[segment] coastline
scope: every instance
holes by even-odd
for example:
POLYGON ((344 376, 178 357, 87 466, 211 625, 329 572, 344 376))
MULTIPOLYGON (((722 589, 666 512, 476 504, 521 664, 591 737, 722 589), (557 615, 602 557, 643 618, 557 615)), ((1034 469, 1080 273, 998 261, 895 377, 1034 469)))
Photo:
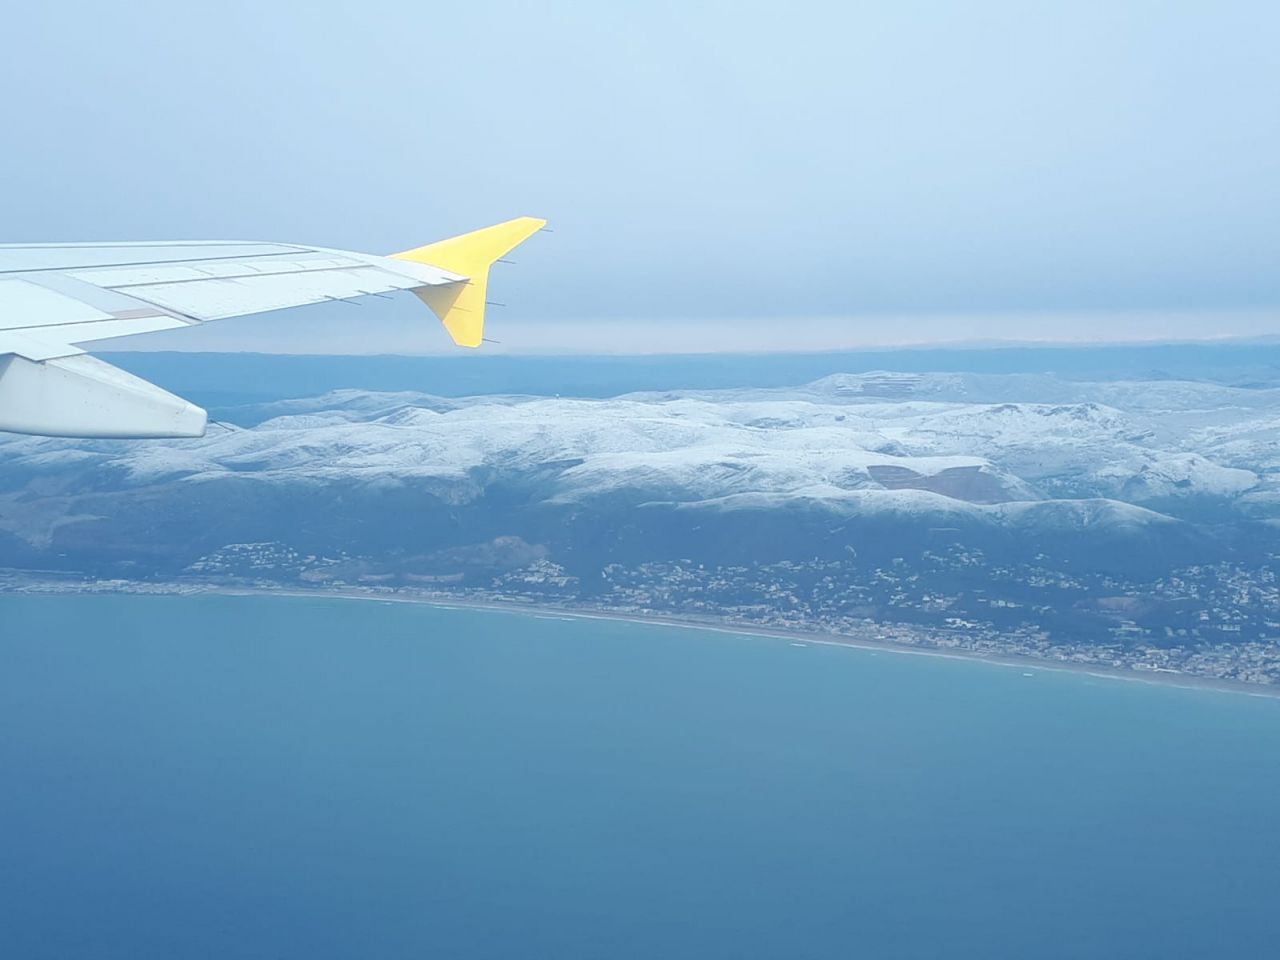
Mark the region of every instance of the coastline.
POLYGON ((684 616, 559 606, 544 603, 482 598, 474 599, 432 594, 381 594, 349 589, 320 589, 259 587, 173 582, 146 584, 146 591, 115 588, 101 583, 97 589, 71 591, 47 588, 37 583, 25 585, 21 590, 5 589, 2 593, 31 595, 96 594, 185 596, 202 595, 348 600, 421 605, 512 614, 524 614, 560 619, 615 621, 778 640, 797 643, 971 662, 1024 671, 1050 671, 1175 688, 1240 694, 1269 699, 1280 699, 1280 687, 1169 671, 1148 673, 1126 668, 1006 654, 989 655, 967 651, 921 647, 884 640, 774 627, 765 627, 684 616))

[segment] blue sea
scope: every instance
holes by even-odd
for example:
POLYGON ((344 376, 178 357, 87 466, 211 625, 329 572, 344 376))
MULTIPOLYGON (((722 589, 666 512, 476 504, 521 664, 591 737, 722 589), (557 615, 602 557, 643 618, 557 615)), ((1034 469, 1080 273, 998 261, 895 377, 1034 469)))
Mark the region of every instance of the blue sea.
POLYGON ((1280 699, 651 625, 372 602, 265 597, 17 596, 0 596, 0 958, 701 958, 1271 957, 1280 941, 1280 699))

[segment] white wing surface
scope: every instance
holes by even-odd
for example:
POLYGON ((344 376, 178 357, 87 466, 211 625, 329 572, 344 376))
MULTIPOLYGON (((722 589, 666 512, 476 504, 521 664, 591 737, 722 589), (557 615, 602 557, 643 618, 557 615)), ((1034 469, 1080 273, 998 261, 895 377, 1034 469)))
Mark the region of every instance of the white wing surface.
POLYGON ((493 262, 545 225, 545 221, 525 217, 399 254, 380 256, 290 244, 227 242, 0 245, 0 430, 60 436, 107 437, 179 437, 203 435, 207 419, 202 409, 84 353, 80 344, 298 306, 408 290, 416 293, 438 315, 457 344, 472 347, 482 343, 487 272, 493 262))

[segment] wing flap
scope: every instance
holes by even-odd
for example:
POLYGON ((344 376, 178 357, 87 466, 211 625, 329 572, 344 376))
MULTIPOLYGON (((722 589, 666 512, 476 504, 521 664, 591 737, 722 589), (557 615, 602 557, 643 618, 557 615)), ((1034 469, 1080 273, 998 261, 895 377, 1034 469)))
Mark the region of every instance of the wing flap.
POLYGON ((111 315, 80 300, 32 282, 16 279, 0 280, 0 330, 23 329, 111 319, 111 315))
POLYGON ((371 265, 356 264, 348 267, 304 271, 282 274, 245 275, 233 278, 207 278, 198 283, 178 282, 139 285, 126 288, 130 296, 198 320, 209 321, 311 304, 416 288, 422 285, 420 280, 387 272, 371 265))

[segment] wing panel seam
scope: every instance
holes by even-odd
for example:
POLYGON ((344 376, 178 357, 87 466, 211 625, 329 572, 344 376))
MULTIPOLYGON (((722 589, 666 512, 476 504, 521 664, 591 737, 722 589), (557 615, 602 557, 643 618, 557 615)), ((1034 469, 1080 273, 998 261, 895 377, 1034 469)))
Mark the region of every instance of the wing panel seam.
POLYGON ((70 273, 81 270, 109 270, 130 267, 164 266, 215 261, 239 261, 289 256, 295 256, 299 253, 307 253, 314 252, 309 248, 298 247, 293 249, 272 253, 250 254, 238 256, 229 256, 225 255, 182 259, 127 262, 107 264, 89 264, 74 266, 40 267, 28 269, 0 269, 0 275, 13 275, 43 273, 70 273))
POLYGON ((254 272, 236 276, 187 278, 141 282, 115 285, 98 284, 105 289, 116 291, 139 288, 173 286, 194 283, 214 283, 220 281, 239 281, 252 280, 259 277, 295 276, 330 272, 360 270, 377 270, 392 276, 402 276, 383 269, 375 265, 354 262, 348 265, 310 269, 267 272, 254 272))

